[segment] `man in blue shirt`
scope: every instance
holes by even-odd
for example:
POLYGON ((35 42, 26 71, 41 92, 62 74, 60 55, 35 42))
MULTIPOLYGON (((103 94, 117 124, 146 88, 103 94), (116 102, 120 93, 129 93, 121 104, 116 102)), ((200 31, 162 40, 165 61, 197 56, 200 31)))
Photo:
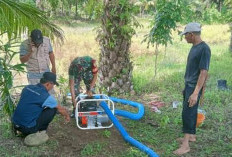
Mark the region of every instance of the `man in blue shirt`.
POLYGON ((183 92, 183 98, 184 96, 183 104, 182 117, 184 138, 179 139, 182 143, 179 149, 175 150, 173 153, 177 155, 181 155, 186 153, 190 151, 189 142, 193 142, 196 141, 196 131, 197 113, 199 101, 200 97, 201 97, 203 85, 204 85, 207 78, 210 63, 211 51, 209 47, 201 38, 201 24, 193 22, 188 24, 187 24, 184 30, 180 35, 184 35, 187 42, 193 45, 190 51, 188 56, 186 69, 185 76, 185 88, 183 92))
MULTIPOLYGON (((13 124, 15 129, 21 132, 25 135, 26 135, 30 136, 25 138, 25 142, 31 137, 39 137, 39 135, 38 134, 47 130, 49 124, 53 119, 55 115, 57 110, 64 116, 67 122, 69 122, 70 118, 68 113, 66 109, 58 104, 55 98, 51 95, 49 93, 50 90, 53 89, 54 85, 59 85, 56 81, 56 76, 54 73, 50 72, 45 72, 39 83, 36 85, 29 85, 27 86, 22 90, 21 97, 12 118, 13 124)), ((28 145, 35 145, 40 144, 36 139, 33 143, 28 145)), ((40 143, 46 142, 46 140, 42 142, 40 143)))

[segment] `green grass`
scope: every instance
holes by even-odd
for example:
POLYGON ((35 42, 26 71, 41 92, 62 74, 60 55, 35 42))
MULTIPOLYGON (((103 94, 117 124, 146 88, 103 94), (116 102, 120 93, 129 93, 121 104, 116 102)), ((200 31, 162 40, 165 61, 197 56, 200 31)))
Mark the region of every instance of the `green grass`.
MULTIPOLYGON (((124 125, 130 135, 137 140, 150 147, 162 157, 173 157, 172 151, 178 148, 179 144, 174 140, 182 135, 181 130, 182 125, 181 116, 181 105, 176 109, 172 109, 172 101, 178 101, 182 102, 182 97, 181 93, 184 87, 184 75, 187 56, 191 45, 186 43, 183 38, 182 42, 176 32, 173 32, 173 44, 169 44, 166 49, 166 53, 164 52, 165 48, 161 46, 158 58, 158 76, 153 80, 154 72, 154 64, 155 56, 153 47, 147 48, 146 43, 141 43, 145 34, 149 31, 147 19, 138 19, 145 26, 142 28, 137 28, 137 34, 132 38, 131 53, 131 58, 134 64, 133 77, 134 88, 138 96, 131 97, 127 95, 127 99, 140 102, 148 102, 152 100, 145 95, 159 95, 161 101, 165 102, 166 106, 161 108, 161 114, 150 111, 146 104, 146 111, 144 116, 141 120, 137 121, 122 119, 124 125), (152 121, 156 126, 149 125, 146 121, 152 121)), ((192 150, 185 157, 197 157, 214 156, 223 157, 232 156, 232 98, 231 94, 232 86, 232 74, 231 70, 232 60, 232 56, 228 49, 230 33, 228 32, 229 28, 227 25, 203 25, 202 39, 209 44, 212 52, 210 68, 210 77, 207 83, 204 105, 202 108, 206 111, 206 119, 203 125, 197 129, 197 142, 190 145, 192 150), (217 89, 217 80, 226 79, 231 90, 222 91, 217 89)), ((64 45, 55 47, 57 63, 58 75, 62 75, 67 79, 67 69, 71 60, 76 56, 89 55, 96 57, 97 59, 100 52, 98 43, 95 41, 96 33, 93 29, 99 24, 90 23, 92 24, 82 22, 80 23, 73 21, 70 26, 65 23, 61 25, 65 32, 66 38, 64 45)), ((52 141, 39 148, 29 148, 22 146, 20 142, 16 142, 16 144, 8 144, 14 148, 14 152, 9 151, 7 144, 0 147, 0 156, 37 156, 49 154, 57 144, 56 141, 52 141)), ((85 146, 81 152, 81 156, 96 156, 105 148, 105 143, 90 143, 85 146)), ((116 152, 111 155, 105 152, 106 156, 125 157, 143 157, 147 155, 134 147, 128 144, 129 148, 125 151, 116 152)), ((9 130, 9 122, 1 116, 0 123, 0 140, 11 142, 15 140, 9 130)), ((112 136, 111 132, 104 131, 102 134, 105 138, 112 136)), ((123 109, 131 109, 128 107, 123 107, 123 109)), ((125 97, 118 94, 117 97, 125 97)), ((184 28, 180 26, 180 31, 184 28)), ((121 106, 117 104, 116 108, 121 106)))
POLYGON ((87 144, 81 152, 81 156, 95 156, 99 154, 99 153, 103 151, 103 147, 107 144, 104 143, 96 142, 88 144, 87 144))

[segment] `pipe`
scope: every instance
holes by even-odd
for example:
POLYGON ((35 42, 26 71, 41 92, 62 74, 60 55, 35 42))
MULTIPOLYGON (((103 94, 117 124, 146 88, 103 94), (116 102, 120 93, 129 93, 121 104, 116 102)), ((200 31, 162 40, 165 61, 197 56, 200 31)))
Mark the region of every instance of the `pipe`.
POLYGON ((146 153, 151 157, 158 157, 158 156, 153 150, 146 146, 134 139, 130 136, 129 135, 121 124, 115 116, 113 115, 106 102, 102 101, 100 104, 100 105, 105 111, 108 116, 117 129, 123 137, 125 141, 126 141, 132 145, 136 147, 142 151, 146 153))
POLYGON ((126 105, 130 104, 128 105, 138 108, 138 113, 132 113, 127 111, 121 110, 117 110, 116 108, 115 113, 115 115, 121 116, 134 120, 138 120, 142 118, 144 114, 144 106, 142 104, 135 102, 127 100, 115 98, 113 97, 109 97, 109 100, 110 98, 113 102, 120 103, 126 105))

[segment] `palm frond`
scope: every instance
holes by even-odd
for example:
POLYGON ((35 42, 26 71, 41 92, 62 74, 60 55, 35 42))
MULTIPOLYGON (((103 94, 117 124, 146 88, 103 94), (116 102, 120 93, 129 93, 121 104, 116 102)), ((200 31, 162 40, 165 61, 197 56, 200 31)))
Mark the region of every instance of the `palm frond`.
POLYGON ((36 28, 37 28, 41 29, 44 33, 46 35, 53 39, 56 37, 63 41, 64 37, 63 35, 63 31, 61 28, 49 21, 44 12, 40 10, 35 7, 25 3, 22 3, 16 2, 12 0, 0 0, 0 34, 4 32, 6 32, 10 40, 13 37, 19 37, 23 33, 27 33, 36 28))

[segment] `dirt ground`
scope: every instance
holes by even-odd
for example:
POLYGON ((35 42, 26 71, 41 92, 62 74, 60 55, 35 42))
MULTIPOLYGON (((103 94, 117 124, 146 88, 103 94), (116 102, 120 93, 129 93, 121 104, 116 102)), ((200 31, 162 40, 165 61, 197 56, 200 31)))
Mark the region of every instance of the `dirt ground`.
MULTIPOLYGON (((87 144, 97 143, 101 143, 105 144, 103 149, 107 150, 107 155, 104 155, 104 153, 99 153, 101 154, 96 156, 104 157, 108 157, 110 153, 114 156, 121 152, 125 152, 131 145, 125 142, 123 138, 119 132, 114 126, 109 129, 108 129, 111 133, 110 137, 105 137, 103 132, 106 130, 104 129, 82 130, 77 127, 75 118, 72 118, 70 123, 66 124, 64 122, 64 118, 60 115, 58 115, 57 120, 57 122, 52 122, 48 130, 48 134, 50 138, 50 140, 52 140, 56 141, 58 145, 55 152, 54 153, 55 156, 81 156, 81 153, 87 144)), ((155 100, 159 97, 153 95, 149 95, 145 97, 137 97, 132 100, 135 101, 137 100, 135 99, 139 99, 141 103, 142 103, 146 106, 150 100, 155 100)), ((126 124, 122 117, 117 117, 119 121, 127 131, 126 124)), ((68 100, 67 105, 68 106, 72 105, 71 104, 68 100)), ((149 124, 153 126, 153 123, 149 124)), ((132 135, 128 132, 132 137, 134 136, 132 135)), ((151 122, 147 122, 148 124, 151 122)))
MULTIPOLYGON (((84 156, 93 157, 115 157, 122 156, 125 152, 129 151, 132 146, 125 141, 119 132, 114 126, 109 129, 103 129, 83 130, 79 129, 76 124, 76 119, 73 117, 69 123, 65 123, 65 121, 61 114, 57 114, 54 120, 50 124, 48 129, 49 141, 39 147, 28 147, 24 145, 22 137, 11 136, 5 132, 3 127, 0 128, 0 156, 30 156, 34 154, 34 156, 74 157, 80 157, 84 156), (102 148, 91 148, 93 147, 95 144, 102 148), (110 135, 106 136, 106 132, 110 133, 110 135), (90 151, 93 153, 85 153, 90 151), (5 135, 8 138, 4 138, 5 135)), ((141 101, 136 101, 142 103, 146 106, 149 101, 146 100, 154 100, 154 97, 149 96, 147 97, 135 97, 141 101)), ((126 119, 122 117, 117 117, 119 121, 127 131, 127 123, 126 119)), ((150 125, 154 126, 153 122, 148 121, 144 119, 140 119, 150 125)), ((64 106, 69 109, 71 114, 71 104, 68 103, 64 106)), ((133 133, 129 132, 127 133, 133 137, 133 133)), ((137 100, 132 98, 131 100, 135 101, 137 100)), ((116 109, 120 109, 118 107, 118 103, 116 109)), ((131 109, 129 106, 129 111, 131 109)))
MULTIPOLYGON (((56 140, 58 145, 56 151, 54 151, 54 156, 81 156, 81 152, 87 144, 90 144, 95 142, 100 143, 105 143, 104 149, 111 152, 108 152, 108 154, 115 154, 115 152, 119 152, 129 147, 115 127, 110 128, 109 131, 111 132, 111 136, 110 137, 106 137, 103 135, 104 129, 84 130, 79 129, 76 125, 76 120, 71 118, 71 122, 67 124, 64 123, 64 119, 59 115, 58 122, 58 124, 53 123, 49 126, 48 133, 50 140, 56 140)), ((104 156, 102 153, 100 156, 104 156)))

